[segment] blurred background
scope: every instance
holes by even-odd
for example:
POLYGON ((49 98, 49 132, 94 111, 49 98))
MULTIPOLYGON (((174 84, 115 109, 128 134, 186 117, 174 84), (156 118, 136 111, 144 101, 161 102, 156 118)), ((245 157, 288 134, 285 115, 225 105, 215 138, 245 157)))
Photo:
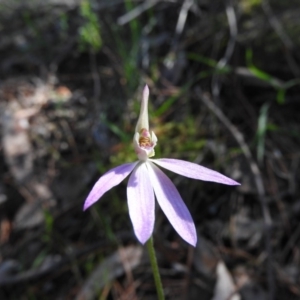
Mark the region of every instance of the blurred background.
POLYGON ((192 180, 168 172, 193 216, 199 239, 196 248, 192 248, 181 239, 157 206, 154 238, 166 299, 225 300, 300 299, 300 192, 299 188, 300 130, 300 0, 164 0, 133 1, 129 0, 0 0, 0 290, 0 299, 119 299, 157 299, 148 257, 134 235, 128 213, 126 197, 126 181, 104 195, 101 200, 87 211, 82 211, 84 200, 96 180, 109 169, 120 164, 136 160, 132 140, 140 105, 141 93, 145 83, 151 88, 149 110, 152 129, 157 136, 156 158, 164 157, 184 159, 216 170, 240 182, 242 186, 232 187, 192 180))

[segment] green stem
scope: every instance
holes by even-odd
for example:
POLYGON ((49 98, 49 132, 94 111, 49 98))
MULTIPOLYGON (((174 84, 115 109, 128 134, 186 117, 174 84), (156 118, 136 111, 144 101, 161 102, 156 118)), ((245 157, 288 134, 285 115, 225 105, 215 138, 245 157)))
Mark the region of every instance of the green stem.
POLYGON ((151 236, 149 240, 147 242, 147 247, 150 259, 152 269, 156 287, 157 292, 159 300, 163 300, 165 299, 163 289, 160 275, 157 262, 155 251, 153 244, 153 237, 151 236))

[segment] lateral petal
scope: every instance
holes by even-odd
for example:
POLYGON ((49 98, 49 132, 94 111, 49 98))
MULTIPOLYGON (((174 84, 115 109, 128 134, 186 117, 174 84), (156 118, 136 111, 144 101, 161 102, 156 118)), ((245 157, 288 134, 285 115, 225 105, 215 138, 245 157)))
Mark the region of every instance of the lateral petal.
POLYGON ((141 163, 135 168, 129 178, 127 189, 127 199, 128 203, 129 213, 133 226, 135 234, 139 241, 143 244, 149 239, 152 234, 154 226, 155 217, 154 206, 155 206, 154 195, 153 189, 151 184, 147 168, 145 163, 141 163))
POLYGON ((85 210, 95 203, 102 195, 113 187, 117 185, 121 182, 130 174, 137 164, 139 162, 135 162, 133 163, 129 163, 123 164, 110 170, 100 177, 98 181, 96 182, 91 191, 87 197, 84 204, 84 208, 83 209, 85 210))
POLYGON ((176 188, 169 178, 156 166, 150 162, 146 162, 147 166, 154 191, 158 202, 161 208, 178 234, 187 242, 195 247, 197 240, 196 229, 192 218, 188 209, 184 203, 176 188))
POLYGON ((241 184, 225 176, 220 173, 210 169, 197 164, 181 160, 175 159, 170 159, 164 158, 162 159, 151 159, 152 162, 160 166, 173 172, 181 175, 186 177, 200 180, 214 182, 229 185, 239 185, 241 184))

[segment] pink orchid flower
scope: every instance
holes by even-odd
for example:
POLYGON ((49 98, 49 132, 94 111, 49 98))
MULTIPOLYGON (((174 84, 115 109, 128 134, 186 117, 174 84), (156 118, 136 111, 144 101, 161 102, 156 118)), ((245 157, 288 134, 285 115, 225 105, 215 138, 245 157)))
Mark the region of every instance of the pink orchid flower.
POLYGON ((157 142, 157 138, 153 132, 149 133, 148 110, 148 106, 149 88, 145 86, 142 99, 140 115, 137 124, 133 141, 135 151, 139 160, 135 162, 123 164, 110 170, 103 175, 96 183, 89 194, 84 204, 84 211, 95 203, 102 195, 125 179, 130 174, 127 187, 127 197, 129 212, 135 234, 139 241, 143 244, 151 237, 153 231, 155 218, 155 200, 154 193, 161 208, 178 234, 188 243, 195 246, 197 241, 197 236, 195 226, 193 220, 189 211, 176 188, 169 178, 164 174, 158 166, 189 178, 219 183, 229 185, 240 185, 237 182, 217 172, 194 163, 176 159, 151 159, 150 157, 154 156, 154 148, 157 142))

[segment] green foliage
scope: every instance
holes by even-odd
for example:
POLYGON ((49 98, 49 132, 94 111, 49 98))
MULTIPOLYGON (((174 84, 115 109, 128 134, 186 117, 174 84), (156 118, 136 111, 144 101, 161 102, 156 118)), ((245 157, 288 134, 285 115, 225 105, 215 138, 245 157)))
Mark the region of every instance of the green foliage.
MULTIPOLYGON (((140 34, 141 30, 140 25, 137 19, 135 18, 129 22, 131 30, 132 40, 134 46, 137 47, 139 38, 140 38, 140 34)), ((131 0, 124 0, 126 9, 128 12, 133 10, 134 8, 133 1, 131 0)))
POLYGON ((32 37, 36 38, 37 42, 38 41, 41 39, 41 35, 38 26, 36 26, 34 19, 31 12, 26 10, 25 9, 22 13, 22 18, 25 25, 29 32, 32 37))
POLYGON ((257 159, 260 164, 262 163, 264 155, 265 149, 265 137, 268 127, 267 128, 268 114, 269 105, 265 104, 261 107, 258 122, 258 126, 256 135, 257 143, 257 159))
POLYGON ((88 275, 89 274, 93 271, 94 267, 94 257, 87 257, 87 258, 84 264, 85 271, 88 275))
POLYGON ((109 201, 103 201, 107 207, 105 209, 102 204, 102 206, 96 205, 91 208, 91 214, 94 220, 95 224, 97 224, 99 228, 109 240, 116 244, 117 244, 117 238, 115 234, 115 230, 119 230, 124 227, 123 218, 126 218, 126 224, 128 219, 127 210, 127 202, 120 198, 116 190, 111 190, 105 197, 109 197, 109 201), (105 212, 110 211, 109 215, 105 212))
POLYGON ((40 252, 35 258, 32 263, 32 269, 36 269, 42 264, 45 259, 45 258, 48 254, 48 249, 45 249, 41 251, 40 252))
POLYGON ((213 59, 207 57, 196 53, 188 53, 188 58, 195 61, 202 63, 210 67, 215 69, 215 73, 222 74, 226 74, 232 72, 232 68, 231 67, 227 65, 223 66, 219 66, 217 61, 213 59))
POLYGON ((69 19, 68 15, 64 12, 62 12, 59 17, 59 24, 61 31, 61 36, 65 37, 66 39, 67 35, 67 32, 69 28, 69 19))
POLYGON ((246 52, 246 61, 248 69, 254 76, 261 80, 269 83, 276 91, 276 99, 278 104, 283 104, 285 103, 285 99, 286 91, 290 88, 300 84, 300 78, 297 78, 284 82, 280 80, 261 70, 254 65, 252 61, 253 54, 251 49, 248 48, 246 52))
POLYGON ((131 137, 130 135, 120 128, 120 127, 113 123, 107 120, 106 116, 104 114, 100 114, 100 122, 106 125, 110 130, 112 132, 118 136, 121 140, 122 142, 126 142, 130 141, 131 137))
POLYGON ((263 71, 258 68, 254 65, 252 60, 253 56, 253 54, 252 50, 248 48, 246 51, 246 61, 248 69, 254 76, 263 81, 265 81, 267 82, 276 89, 278 90, 281 89, 281 83, 278 79, 263 71))
POLYGON ((166 112, 167 112, 170 107, 179 99, 179 94, 175 95, 174 95, 166 99, 161 105, 155 112, 154 114, 157 118, 158 117, 162 115, 166 112))
POLYGON ((193 160, 206 145, 206 139, 200 136, 195 124, 196 123, 194 117, 188 116, 184 121, 180 122, 170 122, 162 124, 160 126, 158 129, 158 137, 159 139, 156 152, 157 153, 156 158, 165 157, 176 157, 178 156, 193 160))
POLYGON ((251 13, 253 10, 254 9, 260 6, 262 2, 262 0, 241 0, 240 4, 241 4, 242 7, 244 12, 247 13, 251 13))
POLYGON ((122 33, 120 32, 118 27, 115 27, 115 38, 117 45, 117 50, 122 62, 123 79, 129 91, 135 90, 138 85, 140 77, 139 73, 139 69, 137 65, 138 49, 138 43, 130 43, 126 42, 122 36, 122 33))
POLYGON ((54 221, 52 214, 47 210, 44 210, 45 226, 45 228, 46 232, 50 234, 51 233, 53 229, 53 225, 54 221))
POLYGON ((93 12, 90 1, 88 0, 83 0, 80 4, 80 13, 84 20, 84 21, 83 25, 79 28, 79 41, 80 49, 81 51, 85 51, 89 49, 95 52, 99 51, 102 45, 102 41, 99 21, 97 15, 93 12))
MULTIPOLYGON (((116 25, 111 27, 114 32, 114 37, 117 44, 116 48, 121 59, 122 63, 123 78, 121 79, 124 81, 123 84, 126 84, 128 91, 132 92, 136 89, 140 81, 140 75, 138 71, 138 60, 140 48, 140 40, 142 29, 141 25, 138 20, 135 18, 129 22, 130 31, 128 39, 123 37, 128 35, 127 28, 127 24, 122 27, 116 25)), ((134 2, 131 0, 124 1, 125 7, 128 12, 134 9, 134 2)))
POLYGON ((124 42, 124 38, 122 37, 122 33, 119 29, 119 27, 114 27, 114 36, 117 44, 116 48, 121 59, 121 63, 122 65, 121 69, 123 74, 122 83, 128 87, 128 91, 132 91, 136 89, 139 83, 140 76, 137 71, 138 44, 136 43, 128 43, 130 44, 124 42))
POLYGON ((180 97, 187 93, 187 92, 192 86, 195 83, 200 79, 204 78, 212 74, 211 72, 210 72, 203 71, 199 73, 193 78, 194 79, 189 81, 179 89, 178 88, 178 93, 175 94, 166 99, 161 105, 161 106, 157 108, 153 114, 153 116, 158 117, 162 116, 165 113, 169 110, 171 106, 175 104, 180 97))
MULTIPOLYGON (((285 82, 271 75, 255 66, 253 62, 253 54, 252 49, 248 48, 245 53, 246 59, 246 63, 248 71, 255 77, 260 80, 266 82, 276 90, 276 100, 278 104, 284 104, 287 90, 297 85, 300 85, 300 78, 296 78, 285 82)), ((213 71, 202 71, 198 73, 195 79, 199 80, 210 76, 214 74, 228 74, 234 72, 234 69, 228 65, 220 67, 217 61, 207 57, 200 55, 196 53, 188 53, 188 58, 192 60, 203 64, 209 67, 213 68, 213 71)))

